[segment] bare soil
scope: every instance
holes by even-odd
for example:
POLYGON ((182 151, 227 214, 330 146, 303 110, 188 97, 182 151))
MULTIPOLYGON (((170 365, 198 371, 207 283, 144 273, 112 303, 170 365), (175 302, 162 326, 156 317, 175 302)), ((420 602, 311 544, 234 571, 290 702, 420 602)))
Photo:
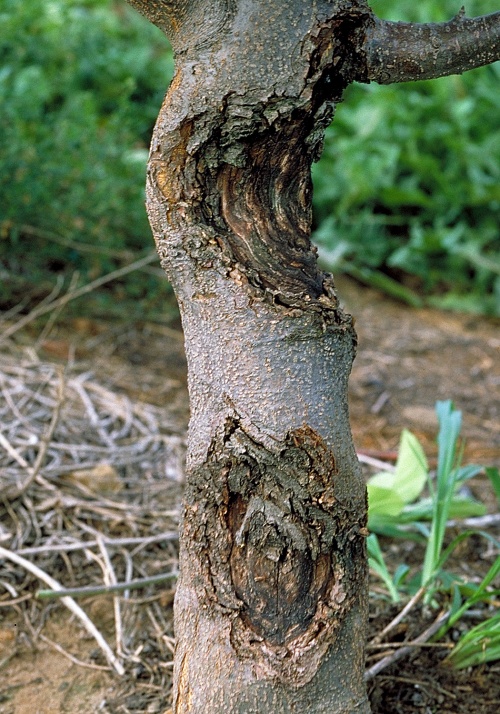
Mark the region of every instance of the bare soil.
MULTIPOLYGON (((464 416, 462 434, 466 441, 464 463, 500 465, 500 320, 408 308, 346 279, 338 280, 340 292, 347 310, 356 316, 359 344, 350 387, 351 420, 356 448, 365 455, 387 461, 394 460, 401 430, 407 427, 417 435, 430 458, 435 457, 437 422, 434 409, 436 399, 452 399, 464 416)), ((57 602, 43 608, 33 600, 33 582, 27 579, 25 588, 17 586, 17 598, 0 588, 0 714, 105 713, 146 712, 168 714, 171 704, 168 690, 170 661, 165 644, 171 642, 171 605, 173 593, 167 586, 155 587, 135 596, 133 623, 135 655, 122 679, 108 671, 93 642, 74 618, 57 602), (94 668, 86 668, 67 659, 69 654, 94 668)), ((136 400, 161 407, 166 406, 179 434, 186 430, 188 415, 185 360, 178 320, 168 324, 112 325, 82 319, 54 330, 39 350, 41 360, 64 363, 73 358, 82 369, 92 370, 93 377, 136 400)), ((457 672, 442 664, 449 648, 422 647, 377 675, 368 685, 374 714, 496 714, 500 709, 500 661, 457 672)), ((471 538, 456 555, 452 566, 472 579, 482 577, 497 554, 479 538, 471 538)), ((388 639, 394 643, 413 640, 436 618, 436 611, 418 605, 388 639)), ((94 596, 81 603, 113 647, 114 633, 113 605, 110 596, 94 596)), ((369 638, 374 637, 400 610, 381 595, 381 582, 373 577, 369 638)), ((384 541, 383 545, 391 568, 404 561, 413 567, 422 560, 422 547, 416 543, 384 541)), ((498 502, 486 477, 478 476, 469 485, 474 496, 486 504, 490 513, 499 512, 498 502)), ((178 508, 183 484, 176 482, 162 499, 162 509, 178 508)), ((159 550, 144 549, 144 571, 159 569, 159 550)), ((19 513, 5 516, 3 526, 10 528, 19 513)), ((377 660, 381 653, 368 650, 368 666, 377 660)), ((34 344, 34 336, 25 333, 20 340, 26 345, 34 344)), ((19 499, 12 507, 30 509, 19 499)), ((450 632, 448 643, 458 636, 458 631, 450 632)), ((73 567, 60 561, 61 571, 73 567)), ((500 536, 499 526, 490 531, 500 536)))

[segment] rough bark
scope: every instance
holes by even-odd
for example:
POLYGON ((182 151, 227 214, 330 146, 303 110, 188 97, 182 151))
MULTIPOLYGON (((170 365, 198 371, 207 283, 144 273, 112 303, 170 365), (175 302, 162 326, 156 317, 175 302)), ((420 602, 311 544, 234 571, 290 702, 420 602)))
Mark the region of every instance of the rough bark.
POLYGON ((310 164, 320 156, 323 134, 346 85, 355 79, 386 81, 386 73, 400 81, 416 70, 399 61, 402 48, 418 56, 427 31, 417 32, 416 48, 410 48, 415 32, 377 21, 364 1, 343 0, 129 0, 133 5, 167 33, 176 53, 176 73, 158 118, 151 146, 147 185, 148 213, 162 263, 177 294, 185 333, 191 410, 185 507, 181 533, 181 574, 175 605, 177 644, 174 678, 175 712, 244 714, 252 712, 353 714, 370 712, 362 679, 367 600, 365 540, 366 496, 348 424, 347 382, 357 342, 351 318, 340 310, 331 277, 320 270, 310 240, 311 206, 310 164), (390 36, 389 52, 379 50, 380 38, 390 36))

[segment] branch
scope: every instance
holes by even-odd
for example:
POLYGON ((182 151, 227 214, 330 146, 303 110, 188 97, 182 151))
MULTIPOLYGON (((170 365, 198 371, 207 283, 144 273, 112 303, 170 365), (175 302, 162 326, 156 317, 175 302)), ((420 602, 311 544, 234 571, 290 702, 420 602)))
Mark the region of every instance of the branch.
POLYGON ((461 12, 448 22, 422 24, 384 21, 374 17, 367 30, 361 50, 366 59, 366 74, 359 81, 373 81, 384 84, 436 78, 453 74, 461 74, 466 71, 500 60, 500 12, 476 18, 466 18, 464 8, 461 12))

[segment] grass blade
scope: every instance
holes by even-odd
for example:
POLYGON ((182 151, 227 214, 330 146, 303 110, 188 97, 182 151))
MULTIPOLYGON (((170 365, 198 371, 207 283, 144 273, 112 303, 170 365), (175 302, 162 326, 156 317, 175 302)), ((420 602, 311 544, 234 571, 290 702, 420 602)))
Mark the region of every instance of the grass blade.
POLYGON ((485 470, 488 477, 492 485, 498 500, 500 506, 500 472, 498 468, 492 467, 487 467, 485 470))
POLYGON ((400 601, 400 596, 390 574, 387 569, 379 543, 376 535, 373 533, 367 538, 368 560, 369 566, 383 581, 391 597, 393 603, 396 603, 400 601))
POLYGON ((455 466, 457 441, 460 432, 462 416, 460 411, 454 409, 452 401, 436 402, 436 409, 440 425, 438 437, 438 464, 435 487, 432 491, 433 507, 431 529, 425 555, 422 576, 422 585, 427 586, 435 575, 440 557, 450 508, 453 497, 458 470, 455 466))

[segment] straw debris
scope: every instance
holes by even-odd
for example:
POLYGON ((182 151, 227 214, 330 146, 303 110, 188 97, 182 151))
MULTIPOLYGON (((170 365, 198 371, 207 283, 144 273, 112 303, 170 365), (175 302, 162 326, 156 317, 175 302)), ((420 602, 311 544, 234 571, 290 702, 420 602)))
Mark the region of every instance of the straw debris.
POLYGON ((177 532, 182 491, 185 447, 185 424, 176 412, 176 405, 157 406, 132 397, 107 374, 105 378, 85 369, 86 365, 69 360, 66 366, 40 360, 34 348, 22 348, 9 341, 0 353, 0 614, 15 610, 18 632, 10 646, 8 661, 25 642, 47 644, 65 655, 73 664, 114 671, 114 676, 126 675, 113 700, 103 702, 102 712, 121 712, 130 696, 139 697, 145 711, 153 699, 159 711, 169 707, 173 656, 172 606, 178 563, 177 532), (70 608, 83 629, 93 633, 98 647, 87 662, 44 634, 44 626, 54 611, 74 601, 67 596, 54 601, 35 597, 44 580, 60 589, 94 588, 94 594, 82 596, 70 608), (111 627, 99 617, 100 602, 104 597, 111 627))

